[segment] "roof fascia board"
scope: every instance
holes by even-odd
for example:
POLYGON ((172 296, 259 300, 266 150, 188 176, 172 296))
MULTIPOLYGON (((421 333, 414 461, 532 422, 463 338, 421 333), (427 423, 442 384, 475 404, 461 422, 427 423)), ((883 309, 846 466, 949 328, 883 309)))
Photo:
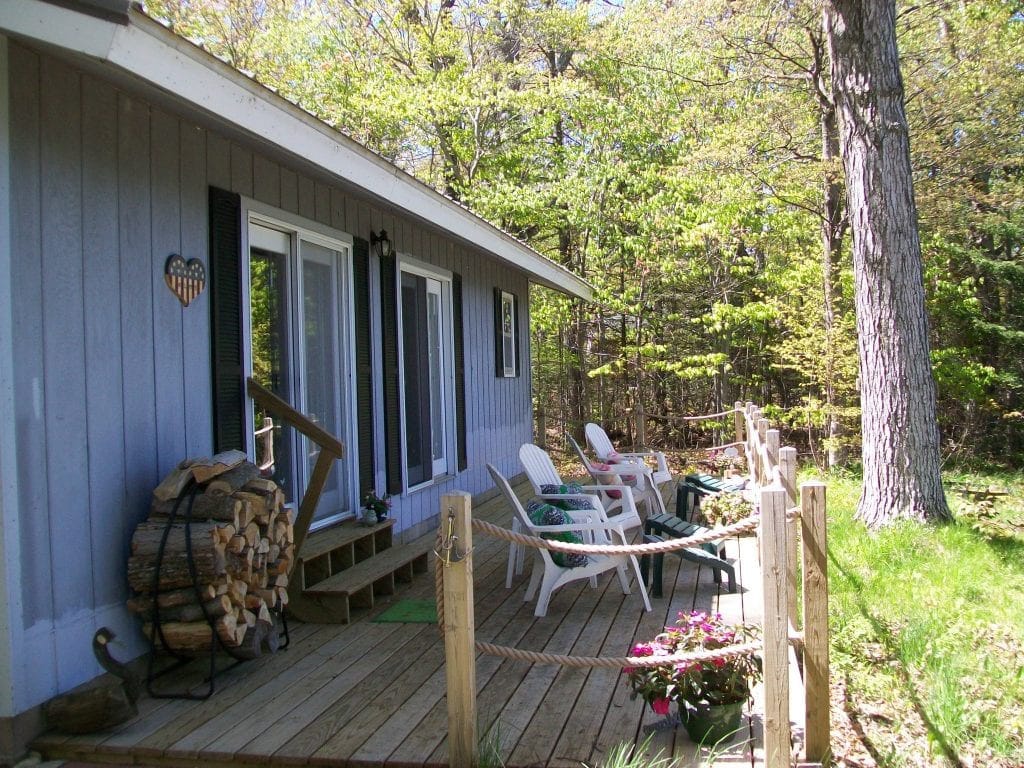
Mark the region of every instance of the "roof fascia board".
POLYGON ((594 299, 591 286, 568 270, 536 252, 341 133, 134 9, 130 13, 130 24, 118 24, 75 12, 38 0, 17 0, 0 3, 0 27, 23 36, 102 60, 189 103, 212 116, 331 173, 371 195, 447 231, 523 271, 538 283, 588 301, 594 299))

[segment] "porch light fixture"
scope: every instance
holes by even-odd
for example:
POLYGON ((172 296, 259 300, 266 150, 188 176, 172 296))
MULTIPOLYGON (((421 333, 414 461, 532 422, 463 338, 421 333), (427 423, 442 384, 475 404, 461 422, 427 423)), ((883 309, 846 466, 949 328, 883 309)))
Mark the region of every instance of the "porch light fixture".
POLYGON ((385 229, 382 229, 379 234, 375 233, 371 230, 371 234, 370 241, 371 247, 376 247, 376 253, 378 257, 382 259, 392 255, 392 245, 385 229))

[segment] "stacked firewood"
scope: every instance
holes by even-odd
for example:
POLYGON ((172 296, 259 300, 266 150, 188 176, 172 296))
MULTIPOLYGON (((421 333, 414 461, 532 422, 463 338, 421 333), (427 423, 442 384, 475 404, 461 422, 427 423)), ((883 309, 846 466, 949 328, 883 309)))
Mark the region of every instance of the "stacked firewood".
POLYGON ((280 639, 275 617, 287 602, 288 575, 294 560, 294 510, 284 507, 284 494, 273 481, 261 477, 258 469, 239 452, 231 451, 209 458, 184 460, 155 488, 149 518, 138 526, 133 536, 128 567, 128 581, 135 594, 128 602, 129 609, 143 618, 145 635, 150 638, 154 615, 158 613, 160 630, 155 641, 179 653, 196 654, 210 652, 213 630, 222 645, 235 655, 250 658, 276 650, 280 639), (196 580, 189 567, 188 544, 196 580), (190 535, 186 536, 186 519, 190 517, 190 535), (158 555, 163 540, 163 557, 158 555))

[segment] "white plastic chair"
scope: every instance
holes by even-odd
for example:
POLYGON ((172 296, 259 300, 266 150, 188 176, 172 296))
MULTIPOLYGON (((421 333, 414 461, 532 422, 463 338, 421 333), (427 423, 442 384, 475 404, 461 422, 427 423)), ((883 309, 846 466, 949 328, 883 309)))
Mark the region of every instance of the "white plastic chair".
POLYGON ((646 504, 647 515, 662 514, 666 511, 661 492, 651 479, 651 468, 646 465, 627 461, 613 465, 593 463, 571 435, 565 436, 595 483, 602 484, 616 484, 611 487, 618 488, 624 486, 629 488, 634 499, 635 505, 646 504), (625 481, 631 477, 630 483, 625 481))
MULTIPOLYGON (((623 533, 642 526, 642 521, 637 510, 632 487, 625 484, 601 483, 592 485, 581 486, 584 498, 601 513, 602 518, 611 524, 622 528, 623 533), (617 509, 621 510, 617 513, 612 513, 617 509)), ((548 453, 531 442, 521 446, 519 453, 520 460, 536 495, 546 501, 556 501, 560 499, 579 499, 581 494, 544 493, 544 487, 565 485, 548 453)))
POLYGON ((660 486, 671 481, 672 477, 665 454, 659 451, 651 451, 617 452, 603 427, 595 423, 586 423, 585 428, 586 439, 598 460, 605 463, 614 463, 620 461, 637 465, 653 487, 659 490, 654 494, 661 514, 666 511, 663 499, 660 492, 660 486), (648 464, 651 459, 657 464, 656 468, 648 464))
MULTIPOLYGON (((531 601, 540 588, 534 615, 541 617, 546 615, 551 593, 560 587, 577 580, 588 579, 609 570, 616 569, 623 594, 630 594, 629 580, 625 569, 631 562, 646 611, 650 611, 651 607, 636 558, 631 555, 589 555, 587 564, 579 567, 564 567, 555 563, 549 550, 533 547, 536 554, 531 578, 523 601, 531 601)), ((533 523, 505 477, 492 464, 487 467, 497 487, 513 510, 522 530, 538 537, 544 533, 579 532, 587 543, 626 543, 620 528, 597 520, 597 510, 573 510, 565 512, 574 522, 566 525, 538 526, 533 523)))
MULTIPOLYGON (((582 486, 583 493, 575 494, 551 492, 551 487, 564 486, 563 481, 547 452, 533 444, 527 443, 520 447, 519 457, 536 496, 545 502, 572 501, 582 500, 585 505, 597 511, 599 519, 621 529, 624 537, 626 532, 642 526, 642 521, 637 510, 631 487, 626 485, 607 484, 582 486), (620 512, 613 514, 617 508, 620 512)), ((506 589, 511 587, 514 575, 523 572, 523 548, 510 542, 506 579, 506 589)), ((517 529, 519 521, 513 520, 513 530, 517 529)))

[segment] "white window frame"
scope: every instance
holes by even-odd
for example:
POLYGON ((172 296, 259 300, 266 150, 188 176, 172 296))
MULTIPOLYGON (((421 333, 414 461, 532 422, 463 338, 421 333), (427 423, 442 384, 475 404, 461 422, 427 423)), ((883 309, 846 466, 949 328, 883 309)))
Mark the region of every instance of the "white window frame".
MULTIPOLYGON (((294 313, 295 302, 299 300, 301 263, 300 242, 304 241, 340 252, 344 255, 339 261, 340 284, 338 288, 338 317, 340 321, 338 359, 344 362, 348 375, 346 380, 337 382, 342 394, 341 418, 346 427, 345 443, 346 457, 339 461, 338 471, 347 477, 349 514, 329 516, 314 521, 310 530, 319 529, 358 512, 360 504, 356 458, 359 452, 355 392, 355 332, 353 296, 353 236, 318 223, 259 202, 242 197, 242 240, 243 362, 246 378, 253 373, 250 280, 250 225, 254 224, 280 232, 290 238, 291 244, 288 261, 286 289, 289 297, 289 312, 294 313)), ((296 331, 293 314, 289 319, 292 365, 296 368, 303 365, 303 341, 296 331)), ((245 426, 251 436, 254 431, 254 402, 246 395, 245 426)), ((305 491, 309 471, 296 460, 293 468, 304 485, 295 491, 305 491)), ((298 371, 293 369, 289 388, 294 391, 298 371)), ((249 459, 255 461, 255 442, 250 440, 249 459)))
POLYGON ((396 256, 396 275, 398 339, 399 392, 402 454, 402 472, 404 491, 410 492, 429 487, 441 480, 454 476, 456 472, 457 455, 455 413, 455 392, 454 321, 452 306, 452 287, 454 276, 452 272, 417 260, 399 252, 396 256), (442 375, 444 419, 444 444, 446 468, 440 472, 435 462, 431 478, 415 485, 410 485, 405 447, 408 443, 405 388, 405 376, 404 321, 401 294, 402 272, 441 282, 442 354, 442 375))

